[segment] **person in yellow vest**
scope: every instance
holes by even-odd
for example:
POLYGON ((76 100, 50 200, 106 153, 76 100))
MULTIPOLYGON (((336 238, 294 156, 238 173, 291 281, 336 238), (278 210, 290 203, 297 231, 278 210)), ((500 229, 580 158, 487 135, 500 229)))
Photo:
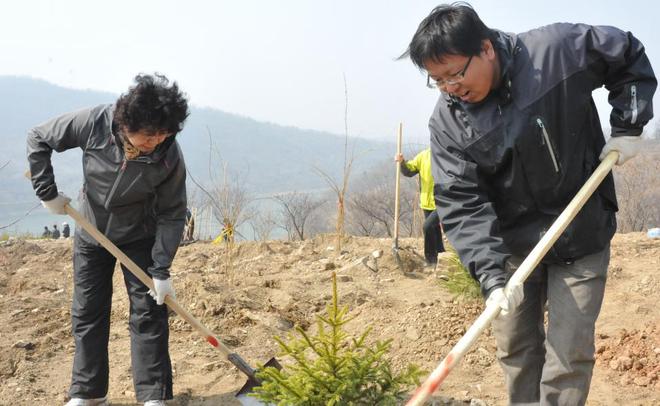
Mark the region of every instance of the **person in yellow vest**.
POLYGON ((424 253, 427 266, 436 266, 438 258, 438 254, 445 251, 442 238, 442 234, 440 222, 438 214, 436 210, 434 198, 434 181, 431 171, 430 148, 427 148, 416 155, 412 160, 406 161, 401 153, 396 155, 395 161, 399 162, 401 167, 401 173, 407 177, 412 177, 419 174, 420 179, 420 206, 424 213, 425 219, 423 226, 424 242, 424 253))

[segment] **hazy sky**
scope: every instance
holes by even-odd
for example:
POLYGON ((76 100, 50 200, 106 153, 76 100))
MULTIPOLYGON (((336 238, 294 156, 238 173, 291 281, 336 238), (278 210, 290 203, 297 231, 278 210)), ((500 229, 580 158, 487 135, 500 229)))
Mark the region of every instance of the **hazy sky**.
MULTIPOLYGON (((57 0, 5 1, 0 18, 0 74, 25 75, 43 79, 68 87, 104 90, 119 93, 125 91, 136 73, 158 71, 179 82, 194 105, 211 107, 265 121, 339 133, 344 131, 344 74, 348 85, 349 131, 352 135, 393 139, 397 123, 404 121, 404 140, 428 140, 427 122, 438 93, 425 87, 425 77, 408 61, 393 61, 405 49, 419 23, 439 1, 361 1, 357 0, 311 1, 219 1, 57 0)), ((597 1, 498 1, 471 1, 486 25, 506 31, 517 32, 558 21, 613 25, 632 32, 643 41, 656 72, 660 72, 660 3, 654 0, 640 1, 605 0, 597 1)), ((608 109, 603 90, 597 98, 601 114, 608 109)))

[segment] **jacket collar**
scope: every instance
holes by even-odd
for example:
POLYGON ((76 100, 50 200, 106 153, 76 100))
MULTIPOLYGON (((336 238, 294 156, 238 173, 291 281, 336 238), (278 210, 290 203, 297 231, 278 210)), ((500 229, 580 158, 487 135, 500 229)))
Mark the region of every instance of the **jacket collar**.
POLYGON ((495 49, 498 54, 500 65, 500 86, 491 93, 493 95, 499 98, 498 105, 506 105, 512 101, 511 80, 515 57, 519 50, 516 45, 517 38, 515 34, 506 33, 494 30, 496 38, 493 42, 495 49))

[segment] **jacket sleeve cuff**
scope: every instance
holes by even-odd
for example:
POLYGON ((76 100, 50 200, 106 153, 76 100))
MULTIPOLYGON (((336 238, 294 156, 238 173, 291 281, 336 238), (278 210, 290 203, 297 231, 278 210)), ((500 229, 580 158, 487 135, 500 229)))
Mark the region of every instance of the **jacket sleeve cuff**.
POLYGON ((407 167, 406 162, 407 161, 401 161, 400 164, 401 172, 404 176, 409 177, 411 177, 417 174, 417 172, 412 171, 407 167))
POLYGON ((57 189, 58 188, 54 187, 46 194, 42 196, 39 196, 40 200, 45 202, 53 200, 58 197, 59 194, 57 189))
POLYGON ((611 136, 613 137, 628 136, 639 136, 641 135, 643 130, 641 128, 625 129, 627 128, 615 127, 613 126, 611 129, 611 136))
POLYGON ((495 274, 484 274, 479 280, 482 295, 486 300, 493 291, 498 288, 503 288, 506 284, 508 277, 506 272, 502 271, 495 274))
POLYGON ((168 268, 150 267, 148 270, 149 275, 154 279, 163 280, 170 278, 170 272, 168 268))

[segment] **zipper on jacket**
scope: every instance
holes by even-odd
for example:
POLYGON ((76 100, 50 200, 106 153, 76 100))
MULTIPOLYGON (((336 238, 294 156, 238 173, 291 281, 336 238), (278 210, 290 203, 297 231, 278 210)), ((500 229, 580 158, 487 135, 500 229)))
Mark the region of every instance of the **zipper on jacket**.
POLYGON ((636 85, 631 85, 630 91, 631 97, 631 105, 632 113, 631 124, 635 124, 637 119, 638 114, 637 97, 637 90, 636 85))
POLYGON ((559 166, 553 148, 551 144, 549 135, 543 122, 540 118, 536 118, 537 125, 538 125, 542 132, 542 144, 545 144, 548 151, 552 160, 554 167, 556 173, 559 173, 559 166))
POLYGON ((127 161, 128 160, 124 159, 121 166, 119 170, 119 173, 115 180, 111 189, 107 197, 104 205, 106 209, 108 209, 108 205, 113 196, 120 182, 121 178, 124 173, 127 166, 127 161))

